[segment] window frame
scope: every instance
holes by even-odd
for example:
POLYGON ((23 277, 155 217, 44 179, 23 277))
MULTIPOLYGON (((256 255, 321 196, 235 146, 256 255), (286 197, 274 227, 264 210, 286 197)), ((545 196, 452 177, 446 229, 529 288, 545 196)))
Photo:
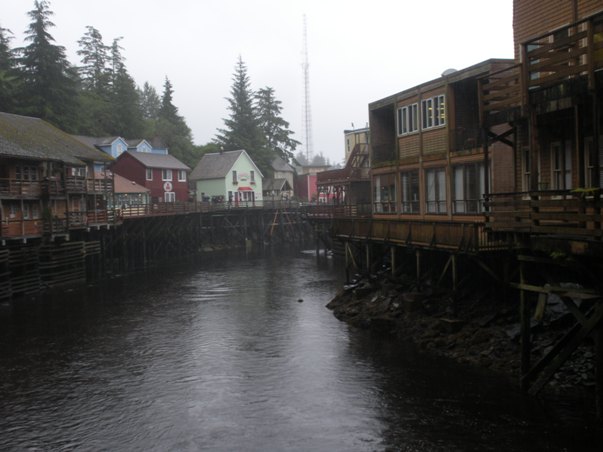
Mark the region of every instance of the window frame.
POLYGON ((178 182, 186 182, 186 171, 184 170, 178 170, 178 182))
POLYGON ((400 213, 405 214, 420 214, 420 190, 419 169, 404 171, 400 172, 400 205, 401 209, 400 213))
POLYGON ((145 180, 150 181, 154 180, 153 179, 153 169, 151 168, 145 168, 145 180))
POLYGON ((435 167, 433 168, 427 168, 424 170, 425 178, 425 192, 426 196, 425 201, 425 214, 442 215, 448 213, 447 204, 446 167, 435 167), (430 176, 433 172, 433 180, 434 184, 433 191, 433 199, 431 199, 430 182, 430 176))
POLYGON ((418 103, 415 102, 398 108, 397 121, 398 136, 404 136, 419 132, 418 107, 418 103))
POLYGON ((172 169, 168 169, 164 168, 162 170, 162 181, 172 181, 173 179, 173 174, 172 169))

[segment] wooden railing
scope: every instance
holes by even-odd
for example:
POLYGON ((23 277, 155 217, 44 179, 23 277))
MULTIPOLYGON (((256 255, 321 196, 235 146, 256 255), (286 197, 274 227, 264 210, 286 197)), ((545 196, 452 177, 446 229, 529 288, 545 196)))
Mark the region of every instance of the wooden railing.
POLYGON ((594 86, 594 71, 603 68, 603 14, 599 14, 538 37, 523 44, 524 59, 527 88, 532 89, 552 86, 569 79, 581 77, 589 81, 590 86, 594 86))
POLYGON ((600 190, 582 190, 570 191, 549 190, 543 191, 516 193, 505 193, 488 195, 485 204, 488 210, 485 214, 487 218, 486 228, 494 232, 522 233, 527 234, 548 234, 563 237, 589 237, 600 240, 603 235, 601 224, 601 199, 600 190))
POLYGON ((487 233, 483 222, 457 222, 447 221, 435 222, 418 220, 414 221, 377 219, 357 218, 339 218, 333 220, 332 233, 338 237, 360 240, 368 240, 380 242, 434 249, 451 250, 462 252, 475 253, 503 249, 507 247, 506 243, 491 238, 487 233))
POLYGON ((4 179, 0 179, 0 196, 10 196, 33 197, 39 197, 41 193, 41 185, 40 181, 28 181, 2 178, 4 179))
POLYGON ((480 89, 482 122, 487 118, 494 115, 501 115, 516 111, 522 106, 521 65, 516 65, 490 74, 486 77, 480 80, 480 89))

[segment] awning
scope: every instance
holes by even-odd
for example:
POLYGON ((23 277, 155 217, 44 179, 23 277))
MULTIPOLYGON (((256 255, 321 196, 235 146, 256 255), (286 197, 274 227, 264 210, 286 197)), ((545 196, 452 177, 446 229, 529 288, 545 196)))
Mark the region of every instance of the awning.
POLYGON ((240 187, 238 187, 238 191, 252 191, 254 190, 250 187, 244 186, 240 187))

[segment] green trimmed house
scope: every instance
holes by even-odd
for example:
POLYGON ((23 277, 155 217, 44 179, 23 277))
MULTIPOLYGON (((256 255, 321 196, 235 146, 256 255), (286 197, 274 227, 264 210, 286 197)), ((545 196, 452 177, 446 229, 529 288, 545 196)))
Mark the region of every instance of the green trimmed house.
POLYGON ((254 205, 262 200, 262 181, 263 175, 245 150, 239 150, 205 154, 194 169, 189 178, 195 187, 198 201, 226 202, 235 206, 241 205, 245 206, 254 205))

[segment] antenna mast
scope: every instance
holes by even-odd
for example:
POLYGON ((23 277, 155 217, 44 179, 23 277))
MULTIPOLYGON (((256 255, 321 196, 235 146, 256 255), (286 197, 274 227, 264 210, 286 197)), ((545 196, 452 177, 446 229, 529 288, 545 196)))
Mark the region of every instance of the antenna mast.
POLYGON ((304 135, 306 158, 309 163, 313 153, 312 144, 312 121, 311 117, 310 94, 309 69, 307 37, 306 15, 304 13, 303 20, 303 61, 302 66, 304 82, 304 110, 303 115, 304 135))

